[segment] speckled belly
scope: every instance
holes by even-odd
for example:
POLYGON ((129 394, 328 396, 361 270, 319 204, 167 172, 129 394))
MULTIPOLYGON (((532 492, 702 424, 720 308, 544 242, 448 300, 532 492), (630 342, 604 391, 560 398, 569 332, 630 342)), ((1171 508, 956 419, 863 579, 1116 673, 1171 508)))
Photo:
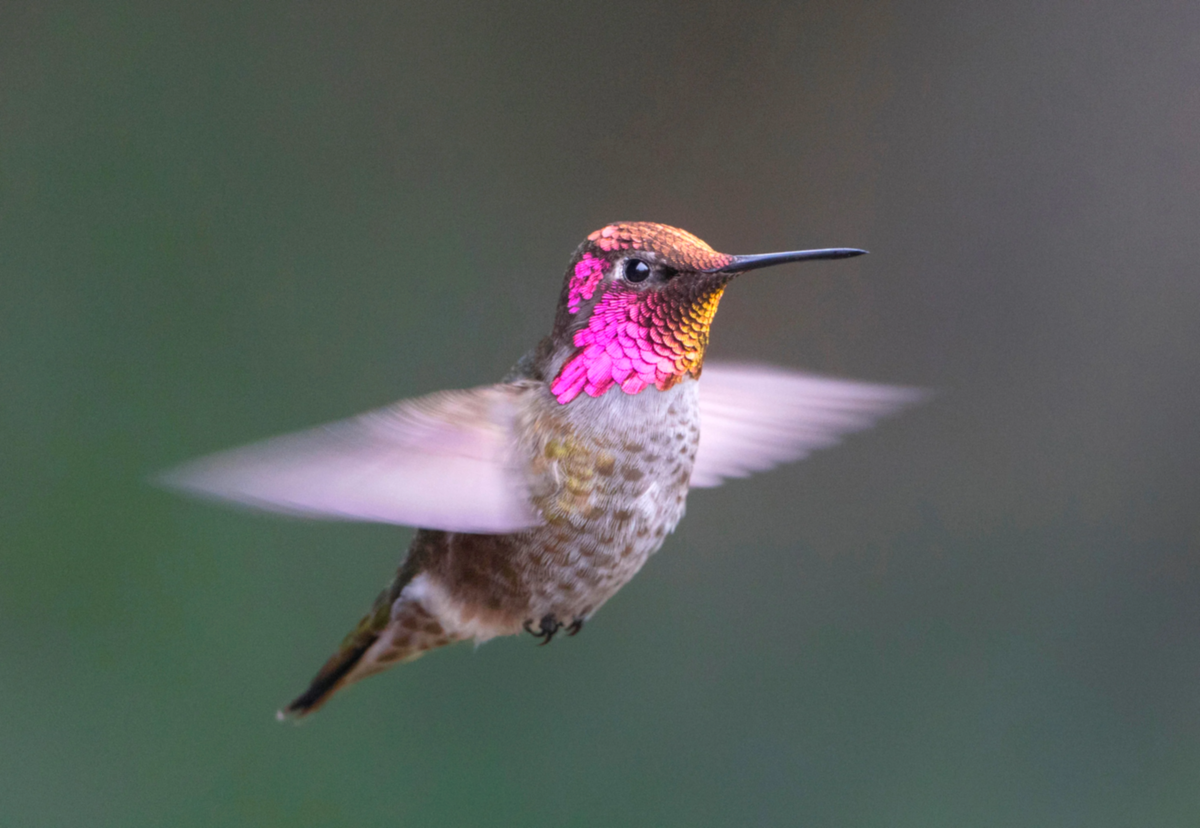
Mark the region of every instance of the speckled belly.
POLYGON ((648 401, 662 410, 646 411, 633 396, 617 401, 636 404, 619 416, 635 427, 589 427, 587 422, 533 420, 528 429, 533 499, 546 523, 516 534, 478 535, 421 530, 411 551, 443 597, 439 602, 458 637, 486 638, 518 632, 526 621, 536 622, 550 614, 563 624, 589 617, 643 566, 681 519, 699 437, 692 394, 660 395, 648 401))

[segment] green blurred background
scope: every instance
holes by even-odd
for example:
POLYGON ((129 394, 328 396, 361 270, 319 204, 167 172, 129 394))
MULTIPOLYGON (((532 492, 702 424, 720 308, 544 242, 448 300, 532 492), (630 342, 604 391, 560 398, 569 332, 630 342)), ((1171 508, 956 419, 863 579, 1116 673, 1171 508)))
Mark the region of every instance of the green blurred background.
POLYGON ((879 2, 790 3, 3 3, 0 19, 0 823, 17 826, 495 825, 1184 826, 1200 824, 1200 185, 1200 7, 1193 3, 879 2), (186 458, 429 391, 492 382, 548 328, 568 254, 590 230, 617 219, 666 221, 733 253, 831 245, 866 246, 871 257, 756 273, 726 294, 709 353, 940 390, 934 402, 802 464, 692 495, 689 515, 658 557, 577 636, 540 650, 527 638, 452 648, 354 687, 299 729, 273 721, 389 578, 411 533, 406 528, 309 523, 257 516, 179 499, 148 486, 147 475, 186 458))

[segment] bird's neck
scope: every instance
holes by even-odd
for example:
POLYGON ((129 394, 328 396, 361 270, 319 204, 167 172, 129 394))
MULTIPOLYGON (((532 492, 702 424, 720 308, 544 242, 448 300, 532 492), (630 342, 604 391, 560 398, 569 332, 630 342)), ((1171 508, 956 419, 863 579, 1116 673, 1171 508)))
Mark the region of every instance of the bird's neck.
POLYGON ((582 394, 568 405, 559 404, 551 392, 542 397, 538 407, 543 415, 551 418, 579 437, 607 444, 653 445, 659 443, 661 438, 698 423, 699 415, 698 381, 690 377, 686 377, 665 390, 650 387, 635 395, 615 391, 594 397, 582 394))

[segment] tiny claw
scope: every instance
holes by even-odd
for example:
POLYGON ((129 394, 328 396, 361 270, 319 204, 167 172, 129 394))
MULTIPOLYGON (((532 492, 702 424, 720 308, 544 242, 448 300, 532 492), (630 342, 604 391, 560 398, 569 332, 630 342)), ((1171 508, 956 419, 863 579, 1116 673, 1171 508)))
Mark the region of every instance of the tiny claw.
POLYGON ((567 634, 569 637, 573 637, 582 629, 584 622, 584 618, 576 618, 567 628, 567 634))
POLYGON ((543 639, 539 646, 544 646, 549 643, 552 638, 562 626, 562 625, 553 614, 548 614, 541 619, 537 631, 532 626, 532 620, 526 620, 523 624, 523 629, 536 638, 543 639))

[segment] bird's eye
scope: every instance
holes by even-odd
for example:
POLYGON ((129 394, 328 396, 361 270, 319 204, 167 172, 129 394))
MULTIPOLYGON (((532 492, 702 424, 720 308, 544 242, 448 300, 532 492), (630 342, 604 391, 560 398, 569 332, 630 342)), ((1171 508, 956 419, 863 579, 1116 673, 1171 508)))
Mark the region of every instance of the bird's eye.
POLYGON ((647 279, 651 273, 651 268, 645 261, 638 259, 631 259, 626 262, 624 270, 625 279, 630 282, 638 283, 647 279))

